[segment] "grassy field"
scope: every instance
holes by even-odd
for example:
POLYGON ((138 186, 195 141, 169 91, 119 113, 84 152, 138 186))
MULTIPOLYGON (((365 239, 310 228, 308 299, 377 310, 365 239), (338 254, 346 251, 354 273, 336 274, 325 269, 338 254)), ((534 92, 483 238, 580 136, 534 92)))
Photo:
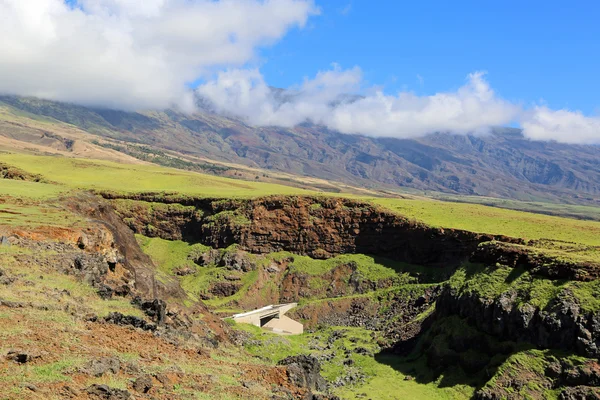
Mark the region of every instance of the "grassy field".
POLYGON ((436 227, 461 229, 481 233, 497 234, 528 239, 548 239, 579 243, 592 246, 600 246, 600 222, 579 220, 524 212, 472 204, 426 200, 378 198, 370 201, 403 215, 436 227))
MULTIPOLYGON (((108 161, 79 159, 56 156, 39 156, 11 153, 0 154, 0 160, 30 173, 39 174, 59 185, 54 185, 4 180, 0 181, 0 195, 35 197, 42 199, 57 196, 66 191, 78 188, 126 192, 176 192, 195 196, 218 197, 253 197, 277 194, 286 195, 307 195, 316 193, 297 188, 257 181, 244 181, 149 165, 120 164, 108 161)), ((374 203, 411 218, 439 227, 462 229, 476 232, 498 234, 529 239, 548 239, 579 243, 592 246, 600 246, 600 222, 579 220, 531 213, 473 204, 422 199, 368 198, 374 203)))
POLYGON ((0 225, 27 227, 48 226, 71 226, 81 222, 80 218, 68 211, 58 204, 56 199, 68 192, 68 188, 50 184, 4 179, 0 179, 0 225))
POLYGON ((4 197, 8 196, 16 198, 25 198, 37 200, 46 200, 55 198, 67 192, 69 188, 51 184, 14 180, 4 179, 0 179, 0 196, 4 197))
POLYGON ((565 204, 505 199, 477 196, 465 196, 451 195, 439 193, 430 197, 444 201, 477 204, 481 205, 528 212, 540 213, 549 215, 562 216, 571 218, 600 221, 600 207, 587 206, 570 204, 565 204))
POLYGON ((68 188, 106 190, 122 192, 175 192, 197 196, 214 197, 251 197, 278 194, 310 194, 306 190, 275 184, 237 180, 151 165, 141 165, 123 164, 100 160, 89 160, 55 156, 39 156, 11 153, 0 154, 0 161, 19 168, 28 172, 41 175, 68 188))

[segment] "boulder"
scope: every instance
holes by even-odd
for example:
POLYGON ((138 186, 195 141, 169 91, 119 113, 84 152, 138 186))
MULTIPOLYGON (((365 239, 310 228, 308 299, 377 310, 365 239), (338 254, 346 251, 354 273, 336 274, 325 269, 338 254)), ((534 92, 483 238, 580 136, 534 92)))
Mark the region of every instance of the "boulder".
POLYGON ((131 394, 127 390, 112 388, 106 385, 93 384, 86 389, 86 393, 92 398, 102 399, 109 400, 127 400, 131 398, 131 394))
POLYGON ((30 362, 36 359, 41 358, 41 354, 13 349, 8 351, 6 358, 7 360, 17 362, 15 363, 24 364, 30 362))
POLYGON ((141 329, 149 331, 155 331, 157 328, 157 326, 153 324, 147 322, 141 318, 129 315, 125 315, 121 313, 117 312, 111 312, 108 316, 104 318, 104 321, 110 323, 123 326, 130 326, 141 329))
POLYGON ((136 391, 140 393, 147 393, 152 389, 153 385, 153 381, 151 376, 149 375, 144 375, 140 377, 139 377, 134 381, 133 388, 136 391))
POLYGON ((97 377, 100 377, 109 372, 113 374, 117 374, 121 367, 120 361, 116 358, 110 358, 106 357, 87 362, 85 365, 80 368, 80 372, 97 377))
POLYGON ((324 378, 320 374, 321 366, 317 358, 311 355, 300 355, 296 356, 291 356, 284 359, 279 362, 278 365, 286 366, 289 380, 297 386, 321 392, 327 390, 327 384, 324 378))

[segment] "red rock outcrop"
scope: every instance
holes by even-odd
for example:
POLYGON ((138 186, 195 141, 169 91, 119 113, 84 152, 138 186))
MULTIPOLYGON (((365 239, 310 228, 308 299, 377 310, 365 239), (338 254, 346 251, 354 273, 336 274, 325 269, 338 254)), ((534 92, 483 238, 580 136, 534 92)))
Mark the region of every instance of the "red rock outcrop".
MULTIPOLYGON (((170 239, 182 239, 192 242, 198 242, 218 248, 237 243, 242 249, 256 253, 287 251, 316 258, 328 258, 339 254, 354 253, 371 254, 399 261, 422 265, 442 265, 455 264, 468 258, 477 248, 480 243, 493 240, 511 243, 524 243, 521 239, 468 232, 462 230, 435 228, 408 219, 368 203, 349 199, 289 196, 275 196, 249 200, 227 200, 176 198, 147 194, 130 195, 131 200, 169 203, 174 204, 179 202, 180 207, 119 207, 119 214, 134 232, 170 239)), ((116 197, 104 194, 109 198, 116 197)))

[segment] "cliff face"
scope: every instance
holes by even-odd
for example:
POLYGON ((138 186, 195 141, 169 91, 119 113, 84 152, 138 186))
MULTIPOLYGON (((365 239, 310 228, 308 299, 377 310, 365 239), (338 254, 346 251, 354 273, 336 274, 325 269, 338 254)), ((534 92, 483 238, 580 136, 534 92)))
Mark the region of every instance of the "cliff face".
MULTIPOLYGON (((320 259, 348 253, 361 253, 433 268, 452 268, 466 261, 492 266, 499 264, 512 268, 522 268, 530 273, 553 282, 563 279, 589 281, 596 278, 597 266, 560 259, 534 252, 520 239, 449 229, 436 228, 412 221, 363 202, 345 199, 308 197, 270 197, 248 200, 226 200, 182 198, 147 195, 133 195, 130 199, 114 199, 118 214, 133 231, 146 235, 202 243, 219 249, 236 243, 240 249, 257 254, 285 251, 320 259)), ((538 347, 566 349, 590 357, 600 357, 600 314, 587 312, 568 294, 554 298, 544 310, 523 302, 519 293, 504 293, 496 299, 487 299, 474 292, 462 292, 447 285, 438 297, 439 292, 426 296, 436 303, 436 311, 432 318, 456 315, 466 319, 483 332, 509 340, 530 342, 538 347)), ((369 300, 349 300, 322 304, 295 311, 312 325, 330 321, 364 327, 365 321, 378 313, 369 300)), ((284 274, 285 268, 280 264, 278 271, 279 292, 272 292, 272 301, 296 301, 303 297, 308 278, 295 274, 284 274)), ((348 287, 339 287, 339 275, 352 275, 352 265, 345 265, 327 275, 327 298, 377 290, 382 287, 351 287, 350 282, 343 281, 348 287)), ((421 323, 395 329, 385 327, 391 337, 407 342, 422 332, 421 323)), ((420 305, 407 307, 422 312, 427 308, 420 305)), ((264 281, 273 281, 273 276, 265 274, 264 281)), ((401 300, 389 304, 404 304, 401 300)))
POLYGON ((466 319, 474 326, 480 330, 497 337, 518 342, 529 342, 542 349, 561 349, 574 351, 581 355, 596 358, 600 356, 600 312, 585 312, 572 295, 567 292, 551 301, 549 305, 542 310, 527 303, 520 304, 517 292, 502 294, 499 298, 492 300, 482 298, 475 293, 459 293, 455 290, 446 287, 438 299, 435 312, 440 316, 446 316, 457 315, 466 319))
POLYGON ((242 249, 255 253, 268 253, 283 250, 320 259, 348 253, 371 254, 399 261, 422 265, 443 265, 456 264, 469 258, 480 243, 495 240, 511 243, 524 243, 521 239, 474 233, 460 230, 435 228, 415 222, 378 208, 368 203, 344 199, 305 197, 270 197, 251 200, 205 200, 158 198, 151 195, 136 195, 126 200, 117 200, 115 204, 120 215, 133 231, 149 236, 198 242, 217 248, 237 243, 242 249))

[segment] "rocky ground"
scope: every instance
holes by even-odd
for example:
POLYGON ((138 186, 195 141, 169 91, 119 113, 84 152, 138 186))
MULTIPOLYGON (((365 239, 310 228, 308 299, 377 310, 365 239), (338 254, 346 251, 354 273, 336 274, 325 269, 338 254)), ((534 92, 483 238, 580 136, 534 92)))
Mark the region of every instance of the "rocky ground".
POLYGON ((30 227, 0 226, 0 385, 4 398, 182 398, 270 398, 274 399, 381 398, 429 398, 432 389, 447 397, 487 399, 547 398, 576 399, 598 397, 598 347, 600 341, 597 264, 556 257, 521 239, 430 227, 357 201, 308 197, 275 197, 250 200, 212 200, 153 194, 124 197, 106 193, 102 196, 81 194, 61 200, 61 207, 79 218, 75 224, 30 227), (307 334, 296 337, 278 337, 253 328, 232 325, 219 317, 281 301, 301 303, 289 316, 304 322, 307 334), (386 374, 399 382, 382 381, 386 374))
POLYGON ((231 341, 231 329, 200 303, 185 306, 179 297, 182 292, 173 282, 160 282, 154 279, 152 261, 141 252, 131 232, 103 204, 91 201, 84 203, 70 203, 77 212, 84 213, 89 219, 85 227, 44 227, 32 229, 5 226, 1 227, 0 262, 0 376, 1 398, 86 398, 109 399, 158 398, 162 399, 207 397, 212 398, 329 398, 316 393, 328 391, 319 375, 320 364, 289 361, 278 366, 265 363, 259 359, 239 351, 231 341))

